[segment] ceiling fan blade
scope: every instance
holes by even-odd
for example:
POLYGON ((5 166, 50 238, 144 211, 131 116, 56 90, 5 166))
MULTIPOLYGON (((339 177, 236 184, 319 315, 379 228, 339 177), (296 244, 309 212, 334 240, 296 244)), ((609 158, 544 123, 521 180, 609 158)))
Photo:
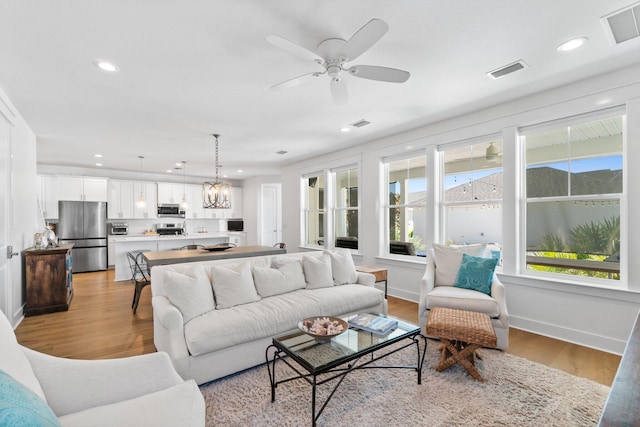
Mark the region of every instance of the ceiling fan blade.
POLYGON ((345 44, 342 48, 341 53, 350 61, 355 59, 370 48, 388 31, 389 27, 387 23, 378 19, 372 19, 355 33, 345 44))
POLYGON ((274 35, 270 35, 266 37, 267 41, 273 45, 303 59, 315 61, 320 61, 321 64, 325 60, 315 53, 309 50, 290 41, 278 36, 274 35))
POLYGON ((336 105, 345 105, 348 101, 348 92, 345 80, 339 77, 331 78, 330 86, 332 97, 336 105))
POLYGON ((409 72, 397 69, 377 66, 363 65, 349 67, 349 73, 356 77, 380 81, 398 83, 404 83, 411 77, 409 72))
POLYGON ((313 72, 315 73, 310 73, 299 76, 285 81, 275 85, 270 88, 273 90, 282 90, 290 88, 310 81, 322 74, 323 73, 313 72))

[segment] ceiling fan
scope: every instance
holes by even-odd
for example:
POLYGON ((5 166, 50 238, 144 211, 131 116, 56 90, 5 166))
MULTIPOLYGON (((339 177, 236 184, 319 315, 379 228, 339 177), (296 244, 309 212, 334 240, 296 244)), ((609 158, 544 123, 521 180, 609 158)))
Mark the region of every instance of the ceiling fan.
POLYGON ((346 63, 354 60, 370 48, 385 35, 389 28, 388 24, 378 19, 372 19, 355 33, 348 41, 337 38, 326 39, 317 46, 316 52, 311 51, 279 36, 271 35, 265 38, 271 44, 303 59, 313 60, 325 70, 305 74, 282 82, 271 87, 274 91, 290 88, 305 83, 323 75, 329 76, 331 93, 335 104, 342 105, 348 103, 348 92, 344 77, 344 72, 355 77, 386 82, 403 83, 410 77, 410 72, 392 68, 369 65, 353 65, 347 68, 346 63))

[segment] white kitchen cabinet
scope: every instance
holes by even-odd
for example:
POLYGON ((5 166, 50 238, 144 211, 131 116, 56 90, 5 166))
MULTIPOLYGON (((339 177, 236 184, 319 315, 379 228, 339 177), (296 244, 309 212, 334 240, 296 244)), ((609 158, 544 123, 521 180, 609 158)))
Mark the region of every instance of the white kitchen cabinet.
POLYGON ((108 184, 107 179, 97 178, 58 176, 59 190, 59 200, 80 201, 102 201, 106 202, 108 199, 108 184))
POLYGON ((247 242, 247 239, 246 232, 230 232, 228 233, 229 237, 229 242, 234 244, 237 246, 246 246, 247 242))
POLYGON ((108 219, 128 219, 134 217, 134 189, 132 181, 109 180, 108 207, 108 219))
POLYGON ((59 198, 58 179, 56 176, 44 175, 38 175, 39 189, 39 195, 38 199, 39 205, 45 219, 58 219, 58 202, 59 198))
POLYGON ((243 189, 239 187, 232 187, 231 192, 231 209, 225 209, 224 216, 226 218, 243 218, 243 189))
POLYGON ((186 218, 196 219, 200 219, 205 218, 203 206, 202 191, 202 187, 199 185, 188 184, 186 187, 186 200, 187 198, 186 218))
POLYGON ((157 193, 156 184, 152 182, 133 182, 133 218, 140 219, 157 218, 157 205, 158 203, 156 197, 157 193), (141 195, 144 201, 144 204, 140 203, 141 195))
POLYGON ((108 267, 110 268, 115 266, 116 259, 115 250, 115 241, 118 237, 109 237, 108 240, 108 252, 107 250, 108 258, 108 267))
POLYGON ((178 204, 182 202, 184 191, 184 184, 170 183, 157 183, 157 204, 178 204))

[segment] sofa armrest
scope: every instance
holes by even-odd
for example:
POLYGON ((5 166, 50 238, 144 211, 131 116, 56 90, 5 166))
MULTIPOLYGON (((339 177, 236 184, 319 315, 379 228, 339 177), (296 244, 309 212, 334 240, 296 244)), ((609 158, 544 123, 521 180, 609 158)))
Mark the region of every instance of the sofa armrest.
POLYGON ((433 290, 435 286, 435 269, 434 254, 432 249, 427 252, 426 265, 426 269, 424 274, 421 280, 420 290, 419 305, 419 316, 427 310, 426 302, 427 298, 427 294, 433 290))
POLYGON ((167 353, 155 353, 118 359, 96 360, 82 360, 62 358, 48 355, 23 347, 23 351, 29 360, 34 372, 41 384, 49 405, 58 417, 98 406, 124 401, 162 390, 184 382, 173 367, 167 353))
POLYGON ((502 324, 506 326, 509 321, 509 317, 506 303, 505 286, 501 282, 495 273, 494 274, 491 286, 491 297, 495 299, 498 302, 500 315, 498 317, 502 324))
POLYGON ((375 275, 374 275, 370 273, 360 272, 356 272, 357 274, 357 284, 360 284, 365 286, 374 287, 375 281, 375 275))
POLYGON ((183 316, 179 309, 170 302, 166 296, 152 296, 153 317, 154 325, 154 344, 157 350, 166 352, 169 356, 175 368, 182 377, 187 379, 185 375, 188 371, 189 361, 189 353, 184 332, 183 316))

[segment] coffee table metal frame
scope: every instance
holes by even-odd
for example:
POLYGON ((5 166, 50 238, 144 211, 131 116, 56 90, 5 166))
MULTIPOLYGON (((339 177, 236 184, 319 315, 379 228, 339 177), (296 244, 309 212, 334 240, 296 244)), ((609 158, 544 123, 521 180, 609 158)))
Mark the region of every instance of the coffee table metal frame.
POLYGON ((365 369, 413 369, 417 371, 417 383, 421 385, 421 377, 427 345, 427 340, 421 333, 420 327, 403 321, 398 320, 398 328, 385 336, 379 337, 368 332, 351 328, 344 333, 354 334, 363 335, 363 339, 370 339, 372 344, 342 357, 337 357, 320 366, 315 367, 301 356, 287 346, 284 341, 296 338, 300 338, 311 347, 315 346, 330 345, 330 342, 321 343, 300 331, 273 338, 272 344, 266 350, 266 365, 268 370, 271 387, 271 401, 275 402, 275 393, 277 385, 299 379, 303 379, 312 386, 312 425, 315 426, 318 419, 322 413, 347 374, 356 370, 365 369), (417 364, 408 366, 372 365, 372 363, 415 344, 417 351, 417 364), (320 408, 316 414, 316 387, 337 379, 339 379, 320 408), (290 367, 297 375, 280 380, 276 380, 275 370, 276 360, 280 360, 290 367), (402 346, 380 354, 385 349, 392 344, 400 342, 408 339, 402 346), (420 341, 424 343, 421 350, 420 341), (270 358, 270 351, 274 352, 270 358), (376 342, 375 337, 381 341, 376 342), (320 375, 326 377, 319 379, 320 375))

